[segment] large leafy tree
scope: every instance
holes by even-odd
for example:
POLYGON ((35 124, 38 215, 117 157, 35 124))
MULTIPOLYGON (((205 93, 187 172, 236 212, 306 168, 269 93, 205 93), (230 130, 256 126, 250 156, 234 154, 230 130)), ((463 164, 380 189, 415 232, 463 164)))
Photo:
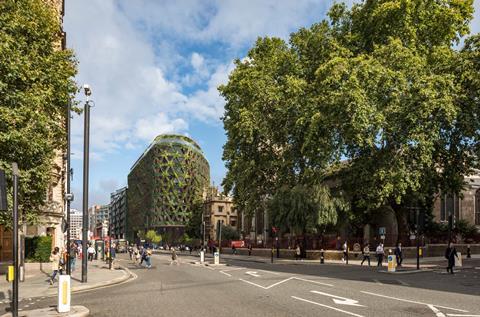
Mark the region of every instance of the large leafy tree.
MULTIPOLYGON (((34 221, 39 210, 44 204, 53 166, 53 159, 56 151, 61 151, 65 144, 65 130, 66 106, 77 89, 72 79, 76 72, 76 64, 72 51, 59 49, 61 44, 60 23, 54 9, 41 0, 26 0, 22 1, 6 0, 0 2, 0 167, 10 173, 11 162, 17 162, 21 173, 20 202, 20 209, 27 221, 34 221)), ((8 223, 8 213, 1 215, 0 223, 8 223)))
MULTIPOLYGON (((405 205, 414 204, 429 205, 428 201, 438 189, 459 192, 463 186, 462 177, 478 163, 478 37, 467 38, 464 49, 457 51, 452 46, 468 33, 473 11, 472 1, 446 0, 367 0, 348 9, 344 4, 334 4, 329 13, 329 19, 292 34, 289 45, 280 39, 270 38, 259 39, 243 61, 238 61, 227 85, 219 88, 226 101, 224 123, 228 138, 224 150, 228 171, 224 184, 226 190, 232 189, 236 200, 247 209, 254 209, 271 196, 275 203, 291 208, 299 195, 291 196, 293 188, 322 182, 331 170, 336 170, 342 187, 353 201, 353 206, 365 214, 387 203, 393 207, 401 225, 405 223, 405 205)), ((304 215, 304 222, 310 215, 304 215)))

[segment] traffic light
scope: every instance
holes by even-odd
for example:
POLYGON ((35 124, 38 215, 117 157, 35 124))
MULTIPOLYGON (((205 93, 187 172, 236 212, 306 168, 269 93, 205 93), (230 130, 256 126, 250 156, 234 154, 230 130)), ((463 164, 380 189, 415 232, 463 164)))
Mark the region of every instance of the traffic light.
POLYGON ((8 207, 7 206, 7 202, 6 185, 6 181, 5 174, 4 170, 0 170, 0 211, 7 211, 8 207))

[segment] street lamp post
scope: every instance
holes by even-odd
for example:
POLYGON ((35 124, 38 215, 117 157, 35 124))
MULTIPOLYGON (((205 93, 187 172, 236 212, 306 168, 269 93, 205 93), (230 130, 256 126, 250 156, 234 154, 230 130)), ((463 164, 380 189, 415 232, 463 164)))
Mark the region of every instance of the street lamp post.
POLYGON ((67 116, 66 120, 67 132, 67 154, 66 152, 67 163, 66 170, 67 168, 66 190, 67 194, 66 195, 66 201, 67 235, 67 243, 66 247, 67 255, 66 271, 67 275, 71 274, 70 243, 71 238, 70 211, 70 206, 72 199, 73 201, 73 196, 70 192, 71 172, 71 111, 71 103, 72 102, 68 101, 67 106, 67 116))
POLYGON ((83 198, 82 233, 82 277, 81 282, 86 284, 87 280, 87 251, 88 229, 88 199, 89 165, 89 143, 90 121, 90 104, 89 97, 91 94, 91 88, 87 85, 83 85, 84 91, 86 96, 86 100, 84 110, 84 151, 83 174, 83 198))

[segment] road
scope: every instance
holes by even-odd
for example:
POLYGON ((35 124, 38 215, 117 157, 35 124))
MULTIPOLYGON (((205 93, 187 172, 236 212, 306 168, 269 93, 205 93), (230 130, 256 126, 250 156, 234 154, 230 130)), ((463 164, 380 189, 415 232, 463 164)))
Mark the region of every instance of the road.
MULTIPOLYGON (((231 260, 227 264, 216 267, 193 264, 198 258, 182 255, 180 265, 170 265, 168 255, 153 255, 153 269, 138 268, 125 258, 118 260, 136 275, 135 279, 124 284, 72 295, 72 304, 87 306, 91 311, 91 316, 236 316, 432 316, 442 317, 451 316, 480 316, 480 268, 463 269, 453 276, 445 274, 442 270, 412 274, 390 274, 378 272, 375 268, 352 266, 308 264, 270 264, 231 260)), ((55 297, 21 302, 20 309, 30 309, 55 305, 55 297)), ((6 309, 5 305, 0 308, 1 313, 6 309)))

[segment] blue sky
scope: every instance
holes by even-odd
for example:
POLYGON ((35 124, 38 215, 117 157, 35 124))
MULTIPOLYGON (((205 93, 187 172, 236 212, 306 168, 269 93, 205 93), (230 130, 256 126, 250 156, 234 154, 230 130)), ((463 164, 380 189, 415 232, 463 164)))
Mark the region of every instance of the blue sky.
MULTIPOLYGON (((212 181, 219 186, 226 172, 222 158, 222 147, 226 139, 220 118, 223 114, 224 100, 218 95, 217 86, 227 82, 229 73, 233 70, 232 61, 237 58, 243 58, 258 36, 275 36, 287 39, 290 33, 324 19, 327 11, 333 2, 329 0, 178 0, 174 1, 166 0, 67 0, 63 27, 67 33, 67 46, 75 51, 79 64, 79 71, 76 80, 79 85, 88 83, 92 88, 95 105, 91 112, 90 205, 109 203, 110 193, 126 184, 129 169, 156 135, 163 133, 177 133, 190 136, 200 144, 210 165, 212 181)), ((74 170, 73 191, 76 197, 73 207, 81 208, 82 180, 83 117, 74 115, 72 131, 72 166, 74 170)), ((472 24, 473 32, 480 32, 480 22, 477 17, 472 24)), ((476 17, 480 11, 480 0, 475 0, 476 17)))

